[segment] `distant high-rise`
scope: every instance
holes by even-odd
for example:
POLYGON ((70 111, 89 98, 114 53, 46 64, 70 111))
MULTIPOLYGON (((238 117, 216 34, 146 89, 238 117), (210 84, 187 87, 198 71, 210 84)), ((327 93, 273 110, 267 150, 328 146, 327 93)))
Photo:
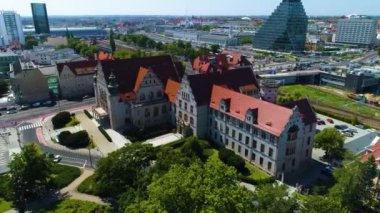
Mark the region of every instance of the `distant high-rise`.
POLYGON ((42 3, 31 3, 33 18, 35 29, 35 33, 38 34, 49 34, 50 32, 50 30, 48 18, 46 7, 46 4, 42 3))
POLYGON ((360 46, 370 46, 374 44, 376 40, 377 22, 375 19, 371 19, 367 17, 353 16, 347 19, 341 19, 338 24, 337 29, 337 33, 336 42, 339 43, 356 44, 360 46))
POLYGON ((283 0, 281 3, 271 15, 267 21, 261 29, 255 34, 253 42, 253 47, 257 49, 261 49, 273 51, 288 52, 298 52, 303 51, 305 45, 308 22, 308 18, 301 2, 301 0, 283 0))
POLYGON ((22 44, 26 43, 25 42, 25 38, 23 32, 20 15, 13 11, 0 11, 0 46, 5 46, 14 44, 18 42, 22 44))

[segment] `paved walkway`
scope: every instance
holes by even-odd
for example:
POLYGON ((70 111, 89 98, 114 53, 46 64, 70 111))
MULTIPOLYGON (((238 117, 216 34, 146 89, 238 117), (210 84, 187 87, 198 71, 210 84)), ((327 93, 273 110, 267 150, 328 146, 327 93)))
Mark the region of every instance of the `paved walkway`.
POLYGON ((99 130, 92 120, 87 117, 83 112, 76 113, 76 117, 81 124, 82 128, 87 131, 90 136, 91 137, 92 137, 94 142, 101 152, 105 155, 112 152, 117 150, 119 148, 113 143, 108 141, 99 130))
POLYGON ((171 143, 180 140, 182 137, 182 135, 177 133, 178 134, 171 133, 160 136, 156 137, 157 138, 150 139, 143 143, 145 143, 152 144, 154 148, 155 147, 156 147, 171 143))
POLYGON ((94 202, 103 205, 108 205, 107 203, 103 202, 101 198, 96 196, 80 193, 76 191, 78 186, 86 179, 90 176, 94 174, 94 171, 85 169, 81 171, 83 172, 82 173, 80 177, 79 177, 66 187, 60 190, 60 192, 61 194, 69 197, 69 198, 78 200, 94 202))

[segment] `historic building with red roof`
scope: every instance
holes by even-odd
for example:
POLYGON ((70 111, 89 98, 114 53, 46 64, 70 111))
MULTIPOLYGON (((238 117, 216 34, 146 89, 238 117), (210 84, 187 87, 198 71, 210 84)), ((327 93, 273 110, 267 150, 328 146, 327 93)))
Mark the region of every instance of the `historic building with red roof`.
POLYGON ((363 162, 368 161, 369 157, 372 156, 374 157, 377 165, 380 166, 380 137, 376 137, 371 143, 371 145, 365 149, 364 153, 362 154, 361 159, 363 162))
POLYGON ((212 89, 209 107, 210 108, 208 126, 208 137, 217 144, 233 151, 248 161, 254 164, 263 170, 279 179, 283 178, 284 174, 295 171, 300 167, 308 164, 311 160, 313 144, 313 140, 316 130, 316 117, 309 103, 306 99, 295 102, 286 106, 280 106, 251 97, 231 90, 222 86, 215 86, 212 89))

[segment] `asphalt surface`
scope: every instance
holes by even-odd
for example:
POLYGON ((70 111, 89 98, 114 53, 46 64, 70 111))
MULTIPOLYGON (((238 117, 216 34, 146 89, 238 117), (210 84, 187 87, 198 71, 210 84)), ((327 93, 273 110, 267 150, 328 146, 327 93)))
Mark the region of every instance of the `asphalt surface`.
POLYGON ((49 107, 45 107, 31 108, 27 110, 21 110, 14 114, 9 114, 9 115, 4 112, 0 112, 4 115, 0 116, 0 127, 7 127, 14 126, 15 122, 20 123, 20 122, 36 118, 45 115, 61 111, 95 104, 95 100, 94 98, 90 98, 88 99, 77 101, 72 101, 62 100, 56 103, 56 105, 49 107))
POLYGON ((79 153, 74 150, 66 150, 56 149, 46 146, 42 144, 38 143, 38 139, 36 135, 36 128, 32 128, 34 129, 30 129, 22 131, 21 132, 20 138, 23 144, 29 144, 35 142, 37 142, 43 152, 50 153, 57 155, 61 155, 62 159, 59 163, 64 164, 80 167, 93 168, 95 168, 96 162, 101 158, 97 155, 94 155, 93 151, 91 151, 91 156, 90 158, 90 153, 86 154, 79 153))

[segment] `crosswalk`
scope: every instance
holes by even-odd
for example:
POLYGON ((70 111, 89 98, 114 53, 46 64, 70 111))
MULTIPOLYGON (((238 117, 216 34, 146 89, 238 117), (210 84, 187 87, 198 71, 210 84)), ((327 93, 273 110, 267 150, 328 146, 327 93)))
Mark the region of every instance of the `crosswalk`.
POLYGON ((37 128, 43 126, 43 122, 41 121, 37 122, 31 124, 25 125, 18 127, 19 132, 20 131, 24 131, 25 130, 37 128))

